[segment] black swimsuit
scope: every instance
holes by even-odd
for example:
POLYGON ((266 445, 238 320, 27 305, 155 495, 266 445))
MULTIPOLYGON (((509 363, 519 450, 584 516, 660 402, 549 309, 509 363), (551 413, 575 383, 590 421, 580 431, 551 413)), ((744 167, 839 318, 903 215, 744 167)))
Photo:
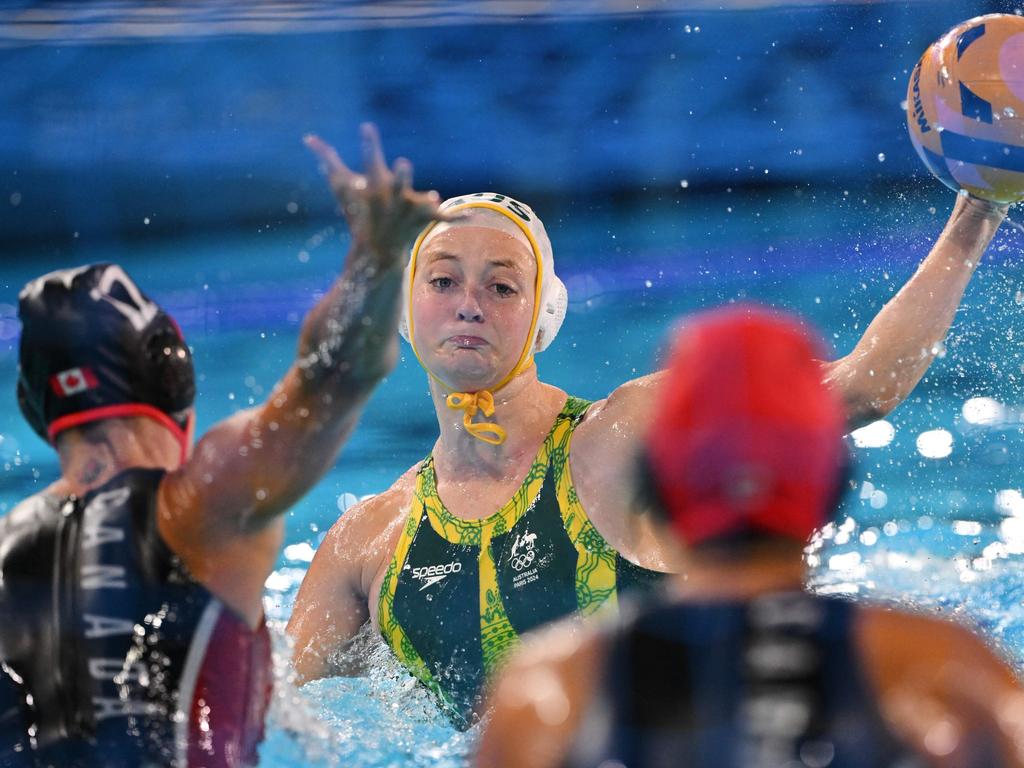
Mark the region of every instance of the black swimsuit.
POLYGON ((20 734, 25 765, 94 766, 196 765, 221 766, 255 763, 271 684, 269 635, 263 623, 255 632, 189 575, 159 536, 156 523, 156 494, 163 472, 131 469, 80 499, 59 500, 42 494, 23 503, 0 522, 0 652, 6 675, 0 679, 0 734, 20 734))

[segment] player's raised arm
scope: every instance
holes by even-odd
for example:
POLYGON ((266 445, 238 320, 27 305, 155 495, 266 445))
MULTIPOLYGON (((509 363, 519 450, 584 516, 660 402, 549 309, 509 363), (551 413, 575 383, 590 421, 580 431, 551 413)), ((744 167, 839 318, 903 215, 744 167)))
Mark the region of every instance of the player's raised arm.
POLYGON ((1020 77, 1015 42, 1024 30, 1024 20, 1011 14, 992 14, 967 20, 942 35, 924 53, 910 76, 907 94, 907 126, 912 143, 928 171, 960 194, 945 229, 915 274, 874 319, 851 354, 826 366, 826 378, 845 399, 851 427, 887 414, 908 395, 926 371, 948 331, 967 284, 1007 211, 1007 204, 1024 199, 1024 179, 1019 166, 1024 120, 1017 83, 1020 77))
MULTIPOLYGON (((304 320, 296 360, 262 405, 239 413, 215 426, 200 440, 191 459, 163 483, 160 502, 162 534, 199 574, 218 570, 217 561, 237 562, 229 544, 260 531, 306 492, 331 465, 372 390, 397 361, 397 328, 402 273, 410 241, 426 223, 439 218, 437 193, 417 193, 411 187, 411 164, 400 158, 390 169, 385 163, 375 127, 366 124, 362 133, 365 174, 355 173, 344 164, 333 149, 317 137, 307 137, 306 144, 319 156, 353 237, 342 274, 304 320)), ((276 554, 276 541, 262 548, 276 554)))
POLYGON ((1007 207, 960 194, 947 224, 933 248, 912 277, 875 317, 852 352, 838 360, 825 364, 825 377, 845 401, 850 426, 855 427, 886 415, 908 396, 929 367, 949 329, 966 287, 988 245, 1006 214, 1007 207))

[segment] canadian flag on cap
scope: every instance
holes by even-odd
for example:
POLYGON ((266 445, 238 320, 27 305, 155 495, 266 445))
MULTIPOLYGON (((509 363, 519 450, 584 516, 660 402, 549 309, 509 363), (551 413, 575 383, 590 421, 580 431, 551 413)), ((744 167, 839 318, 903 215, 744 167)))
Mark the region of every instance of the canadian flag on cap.
POLYGON ((59 397, 67 397, 98 387, 98 381, 89 367, 75 367, 51 376, 50 383, 53 390, 59 397))

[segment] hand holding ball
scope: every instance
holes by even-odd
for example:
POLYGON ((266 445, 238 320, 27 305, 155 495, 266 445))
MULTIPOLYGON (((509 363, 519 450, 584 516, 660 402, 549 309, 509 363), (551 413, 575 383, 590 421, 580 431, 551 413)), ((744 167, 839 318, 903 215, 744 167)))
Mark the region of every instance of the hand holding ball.
POLYGON ((1024 199, 1024 18, 1006 14, 992 14, 971 19, 955 27, 928 48, 913 71, 908 85, 907 106, 908 129, 916 150, 930 172, 954 190, 964 190, 974 196, 999 203, 1011 203, 1024 199))

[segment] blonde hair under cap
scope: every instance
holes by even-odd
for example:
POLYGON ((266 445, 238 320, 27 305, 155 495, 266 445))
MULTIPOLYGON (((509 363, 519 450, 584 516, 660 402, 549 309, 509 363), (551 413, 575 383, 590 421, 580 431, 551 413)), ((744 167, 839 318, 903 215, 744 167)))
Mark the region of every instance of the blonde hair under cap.
MULTIPOLYGON (((506 433, 499 425, 484 423, 473 423, 472 419, 479 410, 488 418, 494 414, 493 394, 533 363, 533 353, 545 350, 557 334, 564 319, 567 306, 567 293, 564 285, 554 272, 553 250, 543 224, 530 207, 507 196, 491 192, 484 192, 450 198, 441 204, 440 211, 451 213, 473 209, 494 211, 514 223, 526 238, 536 259, 535 299, 532 323, 519 360, 492 390, 480 390, 476 392, 450 392, 446 400, 448 407, 464 411, 464 426, 471 435, 489 444, 498 445, 504 442, 506 433)), ((411 312, 412 290, 419 252, 436 226, 436 221, 425 228, 414 243, 404 277, 403 292, 403 311, 398 331, 410 344, 419 361, 423 364, 413 340, 413 326, 411 312)), ((424 364, 425 371, 447 388, 424 364)), ((487 219, 481 219, 477 226, 488 227, 487 219)))

